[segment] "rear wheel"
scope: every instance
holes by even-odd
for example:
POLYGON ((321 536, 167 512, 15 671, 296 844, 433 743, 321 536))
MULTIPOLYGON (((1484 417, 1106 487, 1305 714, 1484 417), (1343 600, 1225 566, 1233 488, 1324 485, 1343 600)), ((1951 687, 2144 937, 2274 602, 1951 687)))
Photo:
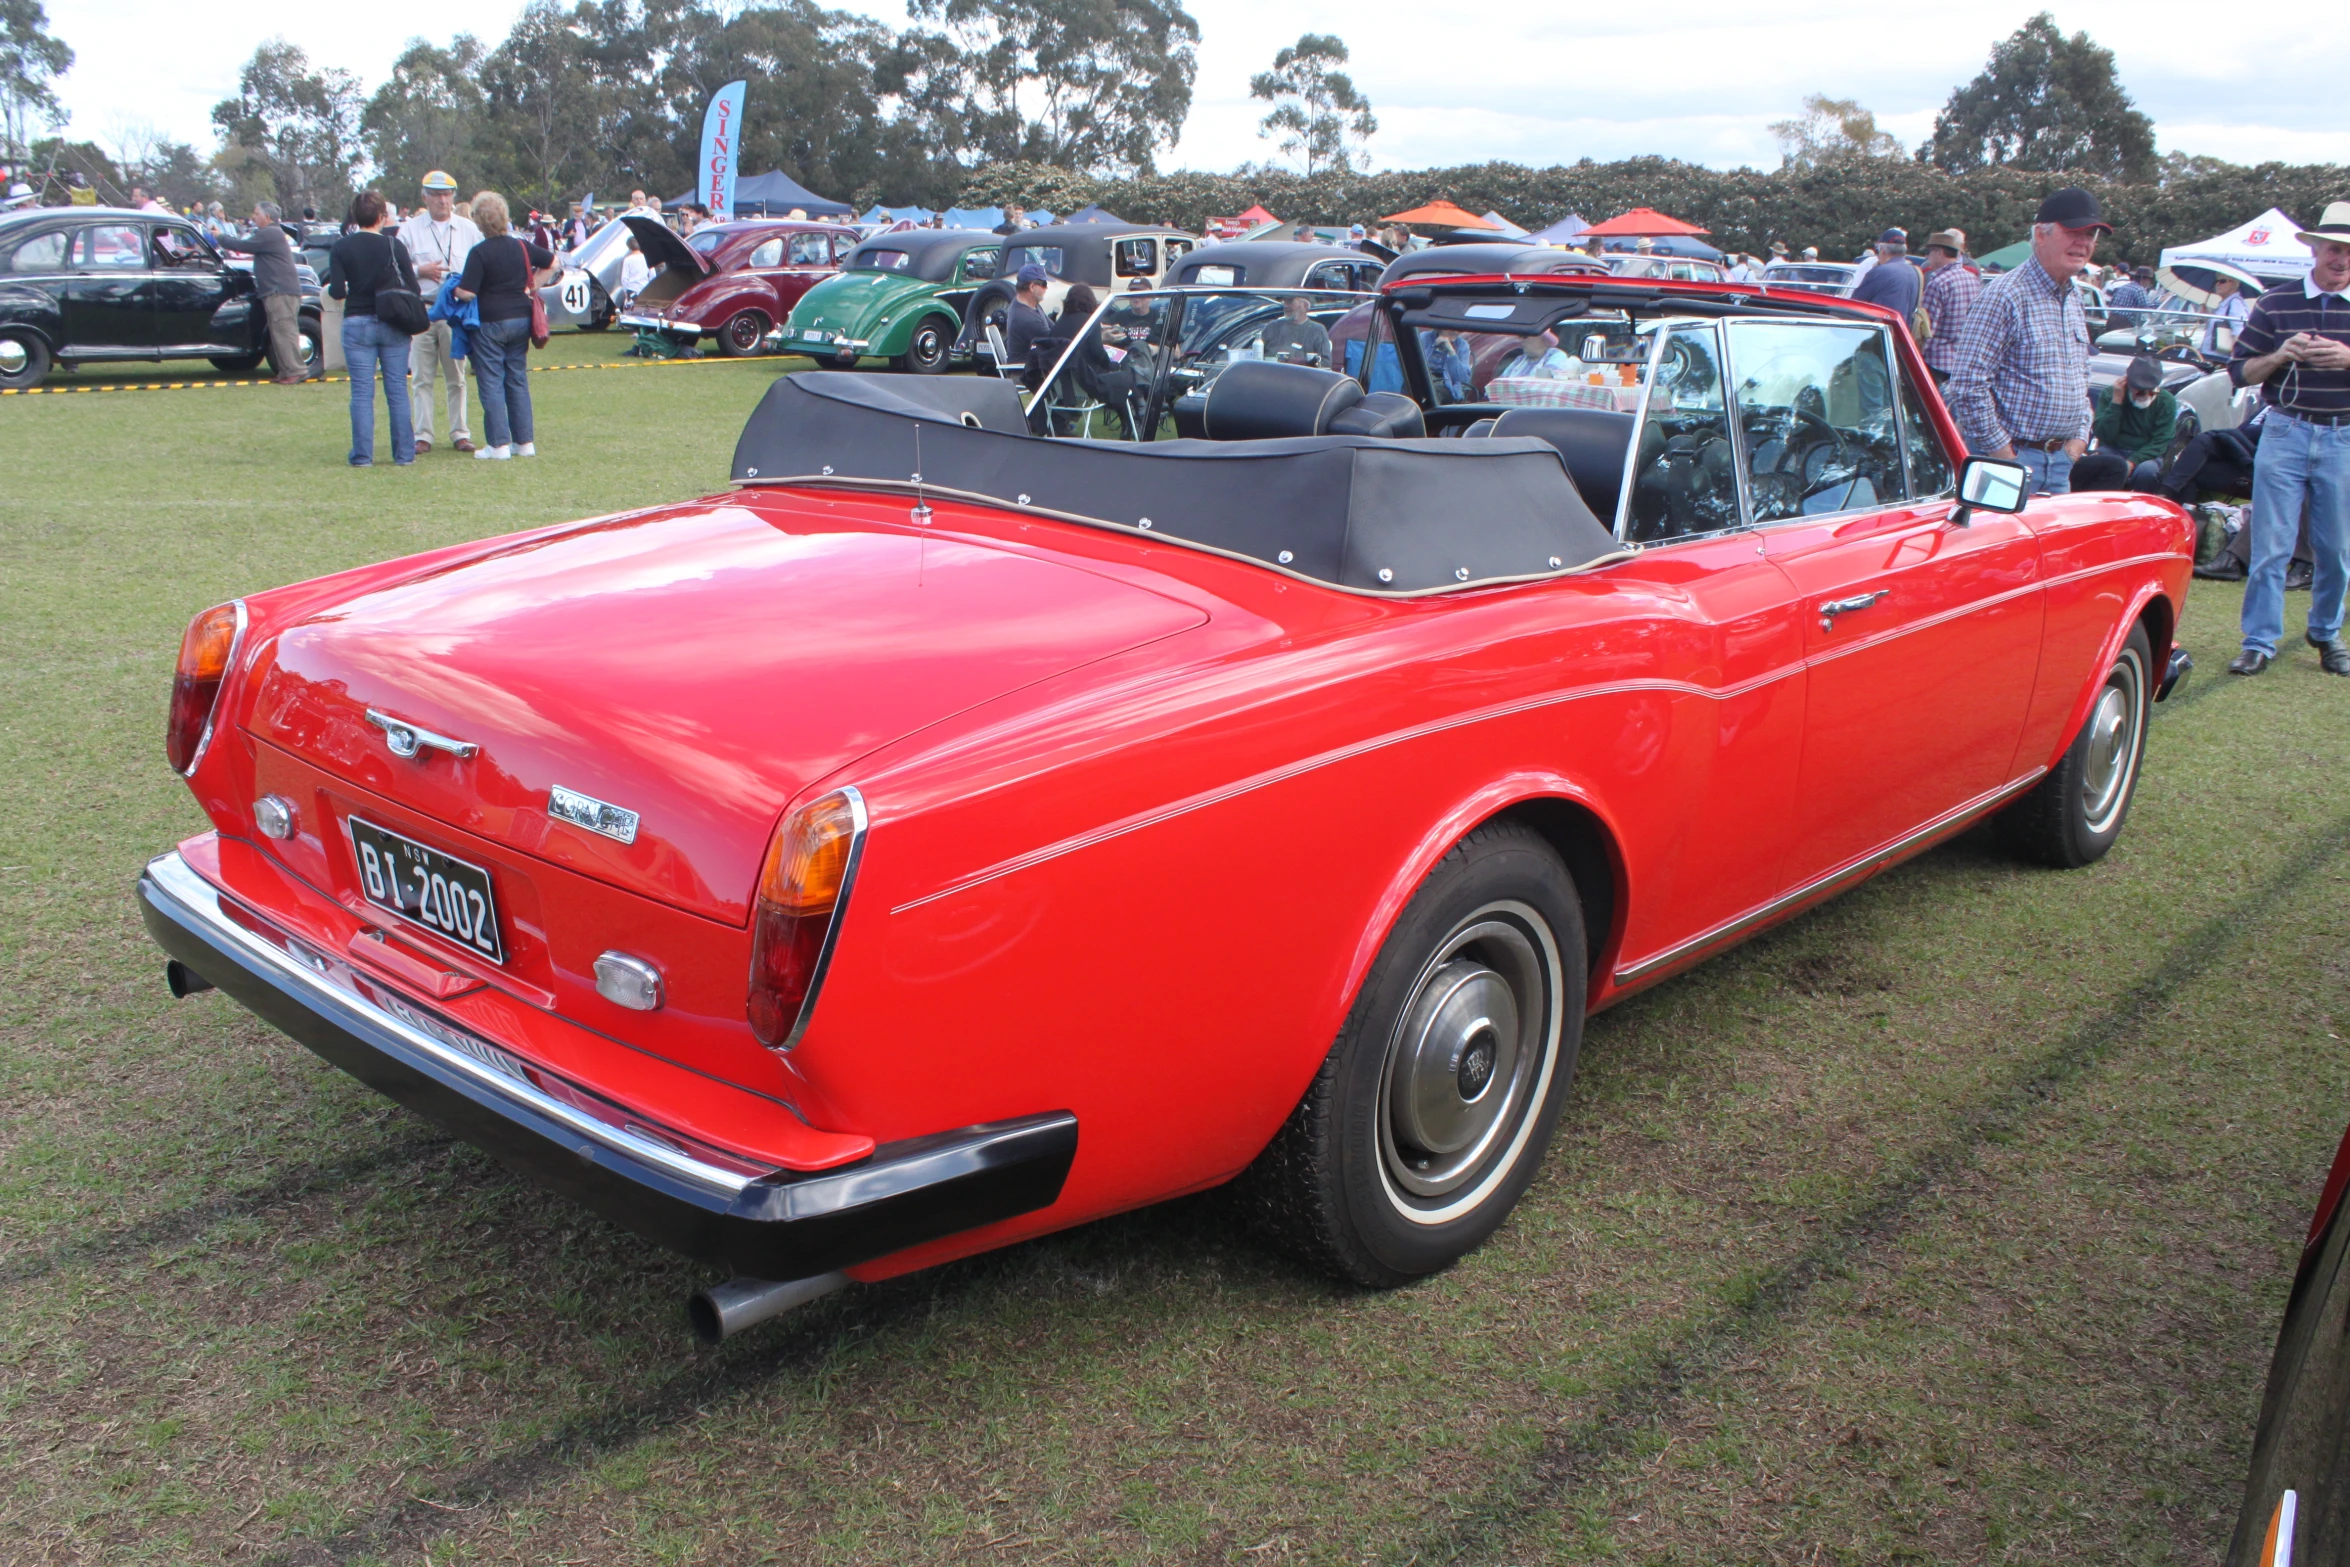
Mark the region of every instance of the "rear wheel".
POLYGON ((226 373, 243 374, 251 371, 262 362, 264 355, 259 353, 212 357, 209 362, 216 368, 226 373))
POLYGON ((2088 717, 2058 765, 1997 819, 2001 836, 2015 853, 2058 868, 2079 868, 2100 859, 2118 839, 2127 816, 2142 759, 2153 686, 2150 641, 2143 625, 2135 626, 2091 704, 2088 717))
POLYGON ((52 361, 48 347, 42 339, 25 332, 0 332, 0 389, 27 390, 40 385, 48 374, 52 361))
POLYGON ((745 309, 728 318, 720 327, 717 335, 722 352, 731 357, 746 357, 759 353, 770 326, 768 317, 757 309, 745 309))
POLYGON ((1311 1263, 1361 1285, 1390 1288, 1444 1269, 1487 1239, 1511 1210, 1539 1167, 1575 1068, 1586 999, 1581 908, 1568 870, 1540 835, 1509 823, 1473 831, 1430 872, 1383 946, 1341 1033, 1304 1098, 1243 1180, 1244 1200, 1278 1242, 1311 1263))
POLYGON ((946 370, 955 333, 943 318, 931 315, 915 326, 906 351, 893 359, 893 365, 900 371, 918 374, 936 374, 946 370))

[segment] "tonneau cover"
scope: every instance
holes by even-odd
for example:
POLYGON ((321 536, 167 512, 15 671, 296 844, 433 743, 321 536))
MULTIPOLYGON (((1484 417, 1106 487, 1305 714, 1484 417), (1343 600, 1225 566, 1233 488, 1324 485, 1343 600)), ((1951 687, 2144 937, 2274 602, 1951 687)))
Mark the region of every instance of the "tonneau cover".
POLYGON ((1249 441, 1172 440, 1145 444, 1041 438, 1030 434, 1012 385, 992 378, 885 378, 845 372, 803 372, 778 379, 755 409, 737 445, 732 477, 742 483, 871 481, 924 486, 1208 547, 1361 593, 1409 594, 1549 575, 1585 565, 1620 549, 1580 496, 1556 448, 1541 439, 1394 439, 1337 435, 1249 441))

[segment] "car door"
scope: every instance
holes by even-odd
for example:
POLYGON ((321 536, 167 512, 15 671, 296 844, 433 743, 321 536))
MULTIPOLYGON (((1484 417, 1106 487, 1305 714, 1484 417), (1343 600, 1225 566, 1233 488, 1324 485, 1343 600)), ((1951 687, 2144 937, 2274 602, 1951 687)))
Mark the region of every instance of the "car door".
POLYGON ((158 223, 149 234, 156 344, 163 352, 249 349, 253 335, 243 310, 223 314, 223 308, 240 292, 248 306, 253 298, 250 273, 232 274, 215 250, 187 225, 158 223))
POLYGON ((131 219, 87 225, 76 232, 69 261, 70 272, 60 288, 68 353, 120 357, 154 357, 156 345, 151 269, 145 224, 131 219))
POLYGON ((1790 884, 1836 875, 1988 800, 2009 781, 2040 655, 2043 613, 2039 545, 2019 518, 1979 512, 1954 523, 1950 462, 1883 327, 1846 322, 1740 321, 1726 326, 1748 492, 1772 561, 1787 574, 1797 593, 1808 668, 1808 710, 1790 884))
MULTIPOLYGON (((1647 395, 1630 440, 1615 526, 1620 537, 1642 539, 1641 555, 1606 570, 1608 587, 1636 616, 1623 630, 1620 679, 1648 687, 1627 699, 1627 722, 1609 739, 1618 773, 1649 779, 1650 792, 1622 808, 1654 813, 1646 840, 1662 846, 1654 863, 1636 869, 1647 893, 1629 913, 1616 979, 1628 984, 1734 936, 1781 891, 1802 750, 1806 698, 1801 605, 1746 520, 1736 480, 1735 439, 1725 404, 1720 327, 1708 321, 1662 327, 1647 395)), ((1607 408, 1562 408, 1506 413, 1494 435, 1558 428, 1576 470, 1577 432, 1619 428, 1627 416, 1607 408)))

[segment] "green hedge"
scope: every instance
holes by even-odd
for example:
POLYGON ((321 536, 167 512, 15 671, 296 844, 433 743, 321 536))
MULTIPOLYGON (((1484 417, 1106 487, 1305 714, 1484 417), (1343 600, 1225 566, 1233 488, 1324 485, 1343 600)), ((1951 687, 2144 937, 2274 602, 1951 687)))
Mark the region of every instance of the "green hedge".
MULTIPOLYGON (((1504 162, 1433 170, 1303 176, 1276 169, 1246 169, 1224 174, 1183 171, 1126 179, 1106 179, 1040 165, 999 165, 974 173, 959 199, 967 207, 1012 202, 1064 213, 1095 201, 1131 221, 1167 221, 1192 229, 1260 203, 1286 220, 1331 224, 1369 221, 1441 196, 1477 212, 1496 211, 1531 230, 1575 211, 1593 222, 1643 204, 1702 226, 1724 248, 1762 253, 1774 238, 1836 258, 1856 254, 1890 223, 1904 227, 1917 245, 1932 230, 1961 227, 1978 253, 2021 239, 2055 177, 1995 167, 1956 176, 1901 158, 1855 158, 1802 171, 1719 170, 1667 159, 1640 159, 1534 169, 1504 162)), ((2331 200, 2350 199, 2350 168, 2264 164, 2186 178, 2161 186, 2080 180, 2097 194, 2116 230, 2099 259, 2152 263, 2162 248, 2218 234, 2276 205, 2308 222, 2331 200)))

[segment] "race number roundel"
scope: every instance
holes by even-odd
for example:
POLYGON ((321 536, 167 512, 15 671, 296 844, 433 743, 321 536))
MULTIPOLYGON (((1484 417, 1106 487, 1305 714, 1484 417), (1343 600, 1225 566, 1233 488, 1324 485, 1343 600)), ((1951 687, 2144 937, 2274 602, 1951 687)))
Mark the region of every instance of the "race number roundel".
POLYGON ((587 276, 581 272, 567 275, 561 287, 560 301, 567 311, 575 315, 584 315, 590 306, 590 291, 587 276))

